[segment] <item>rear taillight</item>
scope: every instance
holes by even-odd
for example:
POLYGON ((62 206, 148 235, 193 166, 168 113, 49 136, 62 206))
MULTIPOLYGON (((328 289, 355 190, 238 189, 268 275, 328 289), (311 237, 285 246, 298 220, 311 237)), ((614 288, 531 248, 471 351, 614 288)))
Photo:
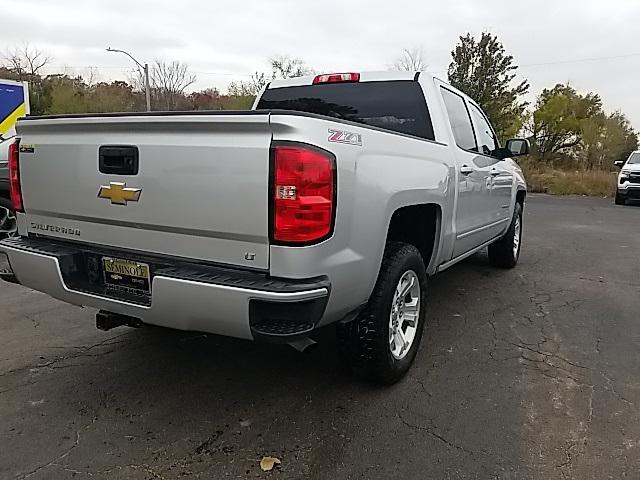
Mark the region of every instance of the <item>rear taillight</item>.
POLYGON ((273 172, 272 240, 277 243, 294 244, 303 244, 316 243, 330 236, 332 232, 335 212, 335 191, 336 179, 335 158, 330 153, 310 146, 293 144, 283 144, 274 146, 273 172))
POLYGON ((331 74, 324 74, 316 76, 313 81, 313 84, 337 83, 350 82, 359 82, 360 78, 360 73, 333 73, 331 74))
POLYGON ((10 197, 14 210, 19 212, 23 212, 23 202, 20 181, 19 158, 19 139, 9 146, 9 156, 8 160, 9 174, 10 197))

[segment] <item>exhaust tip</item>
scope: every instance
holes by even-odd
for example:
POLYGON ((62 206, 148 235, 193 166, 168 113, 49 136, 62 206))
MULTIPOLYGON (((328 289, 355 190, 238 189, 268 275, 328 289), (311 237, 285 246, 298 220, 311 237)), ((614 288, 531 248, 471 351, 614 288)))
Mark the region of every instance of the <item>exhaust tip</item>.
POLYGON ((289 345, 299 352, 303 353, 307 353, 315 349, 317 345, 316 341, 308 337, 305 337, 295 341, 287 342, 289 345))

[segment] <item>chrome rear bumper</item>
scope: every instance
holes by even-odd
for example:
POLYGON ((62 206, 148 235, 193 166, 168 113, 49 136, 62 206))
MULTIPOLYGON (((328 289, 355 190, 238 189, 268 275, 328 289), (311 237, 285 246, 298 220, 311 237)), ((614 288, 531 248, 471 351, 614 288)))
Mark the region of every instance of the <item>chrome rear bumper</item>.
MULTIPOLYGON (((324 312, 330 289, 326 279, 318 279, 294 281, 269 278, 265 273, 255 273, 237 270, 237 278, 233 276, 234 269, 203 266, 196 274, 192 263, 187 269, 173 268, 159 269, 152 279, 152 292, 148 305, 93 293, 84 289, 72 288, 65 281, 63 272, 70 269, 70 257, 89 247, 76 247, 68 245, 57 248, 55 242, 39 239, 21 238, 0 241, 0 251, 7 255, 12 270, 21 284, 71 304, 87 306, 141 319, 145 323, 182 330, 191 330, 248 339, 265 336, 252 327, 252 317, 258 317, 261 325, 281 321, 282 311, 293 310, 293 305, 309 305, 309 313, 318 318, 305 319, 307 325, 315 326, 324 312), (264 306, 268 307, 269 314, 264 314, 264 306), (274 304, 286 307, 273 309, 274 304), (216 275, 221 270, 225 275, 216 275), (180 278, 182 271, 185 278, 180 278)), ((300 333, 295 328, 287 331, 285 337, 294 337, 300 333)), ((306 310, 297 309, 298 313, 304 314, 306 310)))

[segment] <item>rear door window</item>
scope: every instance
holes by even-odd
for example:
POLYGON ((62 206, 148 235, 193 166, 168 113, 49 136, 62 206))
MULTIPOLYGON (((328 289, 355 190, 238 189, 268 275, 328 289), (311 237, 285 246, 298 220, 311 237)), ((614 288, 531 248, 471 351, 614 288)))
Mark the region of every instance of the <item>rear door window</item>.
POLYGON ((291 110, 318 114, 367 125, 430 140, 435 140, 432 123, 426 102, 419 83, 411 80, 393 81, 340 83, 285 87, 266 90, 257 105, 257 109, 276 109, 291 110))
POLYGON ((463 97, 445 88, 441 88, 442 94, 448 115, 449 120, 454 136, 457 145, 461 148, 467 150, 477 151, 477 145, 473 127, 471 121, 470 115, 463 97))

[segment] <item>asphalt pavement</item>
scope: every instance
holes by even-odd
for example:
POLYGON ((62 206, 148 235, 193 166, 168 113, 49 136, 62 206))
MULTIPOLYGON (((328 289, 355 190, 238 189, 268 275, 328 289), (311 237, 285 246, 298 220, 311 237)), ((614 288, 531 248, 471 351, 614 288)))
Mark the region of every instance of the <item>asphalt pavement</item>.
POLYGON ((483 252, 431 279, 429 294, 429 324, 413 369, 403 381, 389 389, 372 386, 351 377, 340 368, 330 330, 322 333, 318 348, 302 355, 291 348, 154 328, 96 331, 93 310, 70 306, 17 285, 0 284, 0 479, 176 479, 180 478, 387 479, 640 479, 640 206, 615 207, 610 199, 564 198, 531 195, 525 209, 523 250, 519 265, 511 271, 492 268, 483 252), (271 472, 263 472, 258 462, 265 456, 282 460, 271 472))

